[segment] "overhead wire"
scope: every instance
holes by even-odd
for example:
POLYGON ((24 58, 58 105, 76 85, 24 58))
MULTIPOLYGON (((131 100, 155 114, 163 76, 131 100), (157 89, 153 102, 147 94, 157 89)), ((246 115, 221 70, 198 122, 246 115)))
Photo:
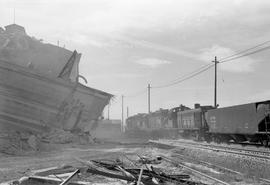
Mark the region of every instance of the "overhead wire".
POLYGON ((235 56, 235 57, 222 60, 219 61, 219 63, 223 63, 231 61, 239 58, 254 54, 265 50, 270 49, 270 46, 265 46, 267 47, 264 47, 260 49, 246 53, 239 56, 235 56))
MULTIPOLYGON (((183 82, 192 78, 193 78, 206 71, 213 67, 216 64, 211 63, 202 66, 191 72, 181 76, 168 83, 164 85, 156 86, 152 86, 150 87, 156 89, 170 87, 183 82)), ((270 40, 249 48, 238 52, 232 55, 222 58, 219 60, 219 64, 235 60, 239 58, 251 55, 265 50, 270 49, 270 46, 261 47, 263 46, 270 42, 270 40), (253 50, 257 48, 260 48, 256 50, 253 50)), ((147 92, 147 88, 145 88, 142 90, 137 92, 130 95, 126 95, 123 97, 129 98, 133 98, 141 95, 147 92)))
POLYGON ((270 40, 264 42, 260 44, 259 44, 247 49, 239 51, 234 54, 220 59, 220 61, 228 59, 238 55, 246 52, 257 48, 262 46, 268 43, 270 43, 270 40))
POLYGON ((119 95, 121 94, 115 95, 113 99, 111 99, 110 104, 114 104, 118 103, 121 99, 121 96, 124 96, 126 98, 133 98, 143 94, 147 91, 146 87, 144 90, 138 91, 135 93, 128 95, 119 95))
MULTIPOLYGON (((228 62, 244 57, 254 54, 270 49, 270 45, 266 46, 265 45, 268 43, 270 43, 270 40, 262 43, 249 48, 235 53, 229 56, 219 59, 218 63, 220 64, 228 62), (265 46, 265 47, 261 47, 264 46, 265 46)), ((156 89, 160 88, 163 88, 170 87, 188 80, 197 76, 215 66, 215 64, 214 63, 211 63, 204 65, 191 72, 181 76, 168 83, 164 85, 156 86, 155 86, 150 87, 156 89)), ((149 89, 145 88, 142 90, 137 92, 130 95, 126 95, 123 97, 129 98, 133 98, 141 95, 145 93, 149 89)), ((117 99, 119 100, 113 101, 110 103, 115 103, 119 101, 121 99, 117 99)))
POLYGON ((119 102, 119 98, 118 100, 119 95, 115 95, 110 101, 110 105, 115 104, 119 102))
MULTIPOLYGON (((238 52, 234 54, 220 59, 219 62, 219 63, 223 63, 238 59, 239 58, 243 57, 260 52, 265 50, 270 49, 270 46, 268 46, 252 51, 250 50, 253 50, 264 45, 268 43, 270 43, 270 39, 269 41, 267 41, 252 47, 238 52), (247 51, 251 51, 250 53, 247 51)), ((215 65, 216 64, 207 64, 197 69, 190 73, 184 74, 186 75, 181 76, 173 81, 167 84, 159 86, 154 86, 150 88, 164 88, 172 86, 178 84, 194 77, 206 71, 215 65)))
POLYGON ((172 86, 178 84, 194 77, 200 74, 205 71, 209 70, 210 68, 214 66, 214 64, 208 64, 206 65, 205 65, 193 71, 182 76, 178 78, 172 82, 164 85, 158 86, 154 86, 150 88, 164 88, 172 86))
POLYGON ((211 65, 213 64, 207 64, 205 65, 204 65, 199 68, 198 68, 195 70, 191 72, 179 77, 172 81, 173 82, 177 81, 185 77, 197 72, 205 68, 206 67, 210 66, 211 65))
POLYGON ((131 98, 136 97, 143 94, 147 91, 147 88, 144 88, 144 90, 139 91, 130 95, 126 95, 123 97, 131 98))

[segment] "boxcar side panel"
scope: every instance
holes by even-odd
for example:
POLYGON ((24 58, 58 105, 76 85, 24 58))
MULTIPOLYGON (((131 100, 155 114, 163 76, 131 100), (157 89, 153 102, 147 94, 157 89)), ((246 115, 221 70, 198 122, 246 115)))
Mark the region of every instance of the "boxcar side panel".
POLYGON ((209 110, 206 114, 206 118, 210 133, 236 134, 253 134, 257 132, 258 130, 258 125, 260 120, 264 118, 264 111, 257 110, 256 103, 252 103, 248 104, 234 106, 216 109, 209 110))

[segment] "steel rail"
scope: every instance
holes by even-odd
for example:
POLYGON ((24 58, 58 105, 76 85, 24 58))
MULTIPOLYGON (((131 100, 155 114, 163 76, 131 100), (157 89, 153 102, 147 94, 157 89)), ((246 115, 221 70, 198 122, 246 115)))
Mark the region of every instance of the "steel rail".
MULTIPOLYGON (((200 143, 196 144, 198 143, 186 142, 184 143, 186 143, 194 145, 202 145, 207 147, 211 147, 214 146, 218 148, 227 149, 233 150, 244 151, 253 153, 257 153, 258 154, 259 152, 259 155, 263 155, 270 156, 270 151, 259 151, 251 149, 238 148, 234 147, 221 146, 208 144, 200 143)), ((240 144, 242 143, 238 143, 236 144, 240 144)), ((180 142, 182 142, 181 140, 180 142)))
POLYGON ((200 160, 185 156, 181 154, 175 153, 173 153, 173 155, 180 156, 176 158, 182 157, 180 158, 183 158, 191 160, 196 161, 199 163, 204 164, 210 167, 213 167, 218 168, 224 171, 225 171, 239 175, 243 175, 242 173, 228 168, 218 165, 204 161, 200 160))
MULTIPOLYGON (((213 145, 209 145, 206 147, 199 146, 199 144, 189 142, 185 142, 179 141, 186 144, 188 144, 186 145, 180 145, 183 147, 188 147, 192 149, 195 147, 187 146, 187 145, 189 144, 195 146, 200 149, 205 149, 215 151, 220 151, 235 154, 239 155, 255 157, 256 158, 260 158, 268 160, 270 160, 270 156, 258 155, 251 154, 247 153, 240 152, 236 152, 225 150, 210 148, 208 147, 218 147, 220 146, 213 145)), ((177 145, 169 144, 162 142, 150 141, 150 143, 155 144, 160 144, 169 146, 180 147, 177 145)), ((223 167, 217 165, 213 165, 225 170, 230 171, 234 173, 241 174, 241 172, 239 172, 223 167)), ((259 180, 263 182, 270 183, 270 179, 260 178, 258 178, 259 180)), ((200 161, 203 163, 207 164, 207 163, 211 165, 212 164, 204 161, 200 161)), ((232 150, 236 148, 234 148, 229 148, 229 150, 232 150)), ((178 154, 176 155, 182 155, 180 154, 176 153, 178 154)), ((243 149, 238 149, 241 150, 243 151, 243 149)), ((186 157, 187 159, 187 156, 183 156, 186 157)), ((222 146, 220 147, 225 147, 223 146, 222 146)))
POLYGON ((165 161, 169 162, 177 166, 180 166, 189 170, 200 175, 212 180, 221 184, 226 185, 230 185, 229 183, 222 181, 214 177, 212 177, 206 174, 194 169, 190 167, 188 167, 188 166, 178 162, 178 161, 175 160, 170 158, 163 155, 161 155, 165 161))
MULTIPOLYGON (((270 160, 270 155, 268 156, 263 155, 259 154, 254 154, 246 152, 244 151, 246 150, 236 150, 233 148, 224 148, 222 149, 217 146, 202 146, 196 145, 197 148, 210 150, 219 152, 223 152, 228 153, 235 154, 239 155, 252 157, 257 158, 263 159, 270 160)), ((189 145, 191 144, 188 144, 185 146, 189 145)))
MULTIPOLYGON (((179 157, 191 160, 195 161, 194 160, 202 164, 206 164, 207 166, 212 167, 218 168, 224 171, 228 171, 228 172, 237 174, 238 175, 244 175, 243 173, 227 168, 222 166, 211 163, 204 161, 188 157, 181 154, 175 153, 172 154, 178 156, 179 156, 179 157)), ((270 183, 270 180, 269 179, 259 178, 258 179, 263 182, 270 183)))
POLYGON ((159 142, 153 141, 151 141, 152 143, 163 144, 170 146, 175 146, 175 147, 179 146, 178 143, 181 143, 180 147, 187 147, 196 146, 196 148, 201 149, 212 150, 212 151, 229 153, 234 154, 245 156, 253 157, 259 159, 261 159, 270 160, 270 151, 269 154, 266 152, 257 151, 246 149, 248 150, 242 149, 240 149, 232 147, 228 147, 212 145, 207 145, 200 143, 194 143, 182 141, 179 141, 178 139, 177 144, 171 144, 173 143, 168 144, 164 142, 160 141, 159 142), (253 154, 249 152, 253 151, 257 153, 257 154, 253 154), (264 153, 262 154, 258 154, 259 153, 264 153), (204 146, 201 146, 202 145, 204 146), (233 151, 234 150, 236 151, 233 151), (263 155, 264 154, 266 155, 263 155))

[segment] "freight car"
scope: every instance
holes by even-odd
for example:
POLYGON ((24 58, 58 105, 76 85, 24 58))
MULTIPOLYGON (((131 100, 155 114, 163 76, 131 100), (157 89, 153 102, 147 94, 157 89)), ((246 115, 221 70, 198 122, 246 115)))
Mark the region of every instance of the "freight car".
POLYGON ((129 130, 157 130, 165 128, 172 128, 172 124, 169 120, 168 114, 169 116, 169 110, 167 109, 160 109, 160 110, 153 112, 149 114, 140 113, 136 115, 130 117, 126 119, 126 129, 129 130))
MULTIPOLYGON (((168 138, 175 138, 177 134, 177 130, 173 127, 173 122, 170 118, 171 112, 167 109, 160 109, 157 111, 153 112, 149 114, 138 114, 130 117, 126 119, 126 134, 130 137, 139 137, 143 138, 148 137, 149 139, 168 138)), ((176 112, 174 113, 176 116, 176 112)))
POLYGON ((149 113, 151 114, 141 113, 137 114, 126 119, 126 130, 156 130, 165 129, 178 128, 177 117, 177 113, 180 111, 190 110, 191 109, 181 104, 179 107, 176 107, 169 110, 167 109, 160 109, 154 112, 149 113))
POLYGON ((270 101, 265 101, 261 102, 258 102, 246 104, 227 107, 221 108, 214 108, 210 106, 202 106, 196 105, 194 109, 185 111, 180 111, 177 113, 178 129, 180 134, 185 137, 192 137, 198 140, 205 140, 209 142, 213 141, 219 143, 223 142, 228 143, 232 142, 241 143, 260 143, 265 146, 268 146, 270 141, 270 121, 269 117, 270 109, 270 101))
POLYGON ((125 131, 126 135, 130 138, 139 138, 143 139, 144 138, 148 139, 149 131, 148 132, 149 128, 148 119, 148 114, 142 113, 140 113, 133 116, 127 118, 126 121, 126 126, 125 131))
POLYGON ((268 99, 268 101, 258 102, 246 104, 227 107, 216 109, 208 110, 205 115, 207 124, 209 128, 204 138, 208 141, 225 142, 233 141, 238 142, 259 142, 267 147, 270 140, 270 122, 269 118, 270 102, 268 99))
POLYGON ((147 135, 152 135, 148 132, 157 132, 157 130, 161 133, 162 130, 167 132, 171 131, 173 136, 176 132, 184 137, 193 138, 197 140, 205 140, 209 142, 213 141, 219 143, 224 142, 228 143, 232 142, 241 143, 245 142, 252 143, 260 143, 265 146, 268 146, 270 141, 270 100, 265 101, 233 106, 221 108, 215 108, 211 106, 200 106, 199 104, 195 104, 194 110, 184 106, 177 107, 170 110, 159 109, 160 110, 150 114, 139 114, 127 119, 127 130, 148 130, 147 135))
POLYGON ((173 123, 169 122, 169 118, 168 116, 169 110, 167 109, 159 109, 159 110, 149 114, 148 117, 149 125, 149 129, 154 130, 164 129, 168 128, 172 128, 172 124, 173 123))
POLYGON ((139 113, 139 114, 132 116, 126 119, 126 130, 147 130, 149 128, 148 119, 148 115, 144 113, 139 113))

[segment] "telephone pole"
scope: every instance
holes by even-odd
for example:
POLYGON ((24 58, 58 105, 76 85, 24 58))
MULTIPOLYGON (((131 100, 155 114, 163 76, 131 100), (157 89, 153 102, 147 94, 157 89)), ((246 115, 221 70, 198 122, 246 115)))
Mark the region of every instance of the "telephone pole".
POLYGON ((109 100, 108 107, 108 120, 110 120, 110 102, 109 100))
POLYGON ((127 119, 129 116, 129 107, 127 105, 127 119))
POLYGON ((148 113, 152 112, 150 110, 150 87, 151 89, 150 84, 148 84, 148 113))
POLYGON ((13 17, 14 15, 13 20, 14 25, 15 23, 16 17, 15 8, 14 6, 13 17))
POLYGON ((214 93, 214 107, 217 108, 217 65, 219 62, 218 63, 217 58, 215 55, 215 60, 211 62, 214 62, 215 64, 215 77, 214 84, 215 82, 214 93))
POLYGON ((122 94, 122 117, 121 128, 121 132, 125 131, 124 130, 124 97, 122 94))

